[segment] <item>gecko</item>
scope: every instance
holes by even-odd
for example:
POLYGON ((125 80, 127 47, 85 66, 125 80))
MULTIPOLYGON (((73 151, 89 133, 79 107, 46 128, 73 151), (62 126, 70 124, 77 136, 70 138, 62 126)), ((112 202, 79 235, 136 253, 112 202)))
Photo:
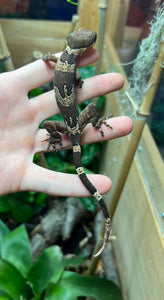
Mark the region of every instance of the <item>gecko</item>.
POLYGON ((44 121, 43 127, 48 131, 49 137, 46 141, 48 141, 48 150, 52 144, 55 151, 56 149, 54 144, 59 143, 62 150, 62 141, 61 134, 68 134, 72 143, 73 153, 73 158, 76 171, 81 181, 90 193, 96 200, 101 211, 102 211, 105 221, 105 228, 103 245, 100 249, 94 256, 95 257, 99 256, 104 250, 107 247, 111 228, 111 222, 108 210, 102 196, 96 188, 90 181, 84 171, 81 160, 81 137, 84 129, 87 124, 90 123, 99 130, 102 136, 104 135, 101 125, 103 123, 112 129, 110 125, 105 122, 107 118, 103 117, 99 118, 95 103, 90 103, 79 115, 77 100, 75 91, 75 87, 82 88, 83 82, 77 74, 76 63, 77 59, 86 49, 94 46, 97 38, 97 32, 81 28, 78 29, 78 30, 69 34, 66 39, 66 47, 59 59, 53 54, 47 53, 49 54, 43 56, 43 60, 47 62, 51 61, 56 62, 53 79, 55 96, 57 104, 64 121, 44 121))

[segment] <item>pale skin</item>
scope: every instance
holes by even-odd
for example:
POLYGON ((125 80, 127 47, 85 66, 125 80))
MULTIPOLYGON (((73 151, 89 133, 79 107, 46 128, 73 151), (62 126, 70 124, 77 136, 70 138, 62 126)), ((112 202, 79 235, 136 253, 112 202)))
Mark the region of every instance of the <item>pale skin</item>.
MULTIPOLYGON (((33 163, 33 157, 35 153, 47 152, 48 142, 43 141, 47 139, 47 130, 38 128, 41 121, 59 112, 55 100, 55 96, 53 90, 36 97, 28 101, 28 92, 32 89, 40 86, 52 80, 55 63, 45 63, 42 59, 35 62, 11 72, 0 74, 0 138, 0 195, 22 191, 36 191, 45 193, 56 196, 69 196, 82 197, 89 196, 89 193, 83 185, 77 175, 61 173, 45 169, 33 163)), ((81 103, 91 98, 109 93, 122 88, 124 83, 122 75, 115 73, 105 74, 90 78, 85 81, 82 88, 76 90, 78 102, 81 103)), ((104 137, 102 137, 99 131, 93 128, 90 124, 85 128, 82 139, 82 144, 108 140, 123 136, 129 134, 133 127, 131 119, 127 117, 118 117, 107 120, 114 129, 111 129, 102 124, 102 128, 104 132, 104 137)), ((107 176, 95 174, 96 175, 88 175, 89 178, 101 194, 107 193, 111 187, 111 181, 107 176)), ((98 58, 98 52, 92 48, 78 60, 78 68, 95 62, 98 58)), ((71 148, 71 144, 68 136, 63 135, 62 139, 63 149, 71 148)))

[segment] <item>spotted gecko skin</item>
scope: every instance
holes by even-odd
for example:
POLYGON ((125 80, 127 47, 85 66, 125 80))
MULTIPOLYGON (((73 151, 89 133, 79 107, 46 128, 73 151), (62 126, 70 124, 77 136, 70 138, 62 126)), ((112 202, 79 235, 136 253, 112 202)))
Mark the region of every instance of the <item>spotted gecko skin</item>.
POLYGON ((71 140, 73 148, 74 166, 75 164, 76 171, 80 179, 84 185, 96 200, 103 214, 105 221, 105 231, 103 244, 101 248, 94 256, 97 257, 102 253, 108 244, 111 227, 111 220, 105 203, 101 195, 94 185, 90 181, 84 171, 81 160, 81 138, 83 130, 88 123, 90 123, 101 132, 102 137, 104 134, 101 128, 102 123, 111 128, 112 127, 105 122, 106 118, 103 117, 99 119, 95 104, 91 103, 84 109, 79 116, 78 107, 75 91, 76 86, 82 87, 83 82, 78 78, 77 80, 76 62, 77 58, 88 48, 93 47, 97 38, 96 32, 81 28, 77 31, 69 34, 66 39, 66 47, 59 59, 50 53, 42 58, 45 61, 52 61, 57 62, 54 71, 54 88, 57 104, 65 122, 53 121, 45 121, 44 126, 47 130, 49 134, 48 143, 48 150, 52 144, 55 150, 55 144, 58 143, 62 146, 61 137, 60 133, 68 134, 71 140))

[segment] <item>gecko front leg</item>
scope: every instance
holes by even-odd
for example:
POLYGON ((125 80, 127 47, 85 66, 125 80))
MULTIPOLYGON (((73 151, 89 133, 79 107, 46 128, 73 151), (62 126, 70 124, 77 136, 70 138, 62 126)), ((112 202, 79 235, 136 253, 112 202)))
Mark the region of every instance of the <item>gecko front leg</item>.
POLYGON ((47 54, 43 55, 42 59, 46 62, 51 62, 49 61, 57 62, 58 59, 56 55, 55 54, 51 54, 49 51, 47 54))

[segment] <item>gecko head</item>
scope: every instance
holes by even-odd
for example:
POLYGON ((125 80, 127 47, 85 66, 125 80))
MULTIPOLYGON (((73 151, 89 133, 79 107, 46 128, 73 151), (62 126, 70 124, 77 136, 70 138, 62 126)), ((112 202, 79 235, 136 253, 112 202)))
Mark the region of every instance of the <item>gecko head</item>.
POLYGON ((74 32, 70 33, 67 37, 67 45, 72 49, 81 49, 91 47, 93 47, 96 41, 97 37, 97 33, 95 31, 87 30, 83 28, 80 28, 80 29, 74 32))

